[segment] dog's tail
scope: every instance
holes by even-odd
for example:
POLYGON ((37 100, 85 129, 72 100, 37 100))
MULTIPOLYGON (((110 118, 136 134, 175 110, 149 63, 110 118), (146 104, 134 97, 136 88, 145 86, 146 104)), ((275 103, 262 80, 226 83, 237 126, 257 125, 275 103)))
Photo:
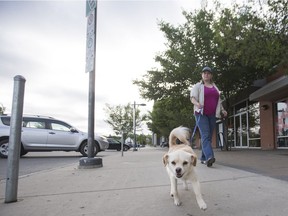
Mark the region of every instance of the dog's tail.
POLYGON ((172 130, 169 137, 169 147, 174 146, 172 145, 177 145, 176 140, 179 139, 183 144, 190 145, 190 142, 188 141, 190 136, 190 129, 186 127, 181 126, 179 127, 178 127, 172 130))

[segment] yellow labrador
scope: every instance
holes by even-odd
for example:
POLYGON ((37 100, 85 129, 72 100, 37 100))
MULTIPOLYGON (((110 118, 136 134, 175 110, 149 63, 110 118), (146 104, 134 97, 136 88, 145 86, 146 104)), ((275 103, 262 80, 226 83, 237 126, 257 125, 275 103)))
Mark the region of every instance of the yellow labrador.
POLYGON ((172 130, 169 137, 169 151, 163 157, 163 162, 165 166, 171 182, 171 190, 170 194, 174 199, 174 204, 178 206, 181 205, 177 188, 177 180, 182 179, 185 190, 188 190, 187 180, 192 183, 192 187, 194 191, 198 205, 200 209, 204 210, 208 207, 203 199, 200 188, 200 184, 197 178, 194 168, 197 162, 197 156, 194 152, 190 146, 190 142, 188 141, 190 134, 190 129, 181 126, 172 130), (176 141, 178 139, 184 144, 177 144, 176 141))

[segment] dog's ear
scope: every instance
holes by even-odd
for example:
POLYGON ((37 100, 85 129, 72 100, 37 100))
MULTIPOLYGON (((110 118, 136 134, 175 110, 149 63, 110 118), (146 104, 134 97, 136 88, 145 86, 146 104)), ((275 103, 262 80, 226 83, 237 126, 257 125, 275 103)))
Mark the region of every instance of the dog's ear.
POLYGON ((197 162, 197 155, 196 154, 192 154, 191 157, 191 162, 193 166, 196 166, 197 162))
POLYGON ((168 160, 169 156, 168 154, 165 154, 162 159, 163 161, 164 166, 166 166, 168 164, 168 160))

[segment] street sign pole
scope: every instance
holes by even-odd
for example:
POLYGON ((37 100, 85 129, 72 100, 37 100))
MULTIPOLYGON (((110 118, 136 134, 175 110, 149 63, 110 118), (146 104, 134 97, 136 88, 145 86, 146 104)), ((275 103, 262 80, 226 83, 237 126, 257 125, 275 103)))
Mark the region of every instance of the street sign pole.
POLYGON ((89 98, 88 105, 88 142, 87 140, 88 148, 88 157, 84 157, 80 159, 79 164, 79 168, 97 168, 103 166, 102 162, 102 158, 94 158, 94 146, 96 145, 94 137, 95 107, 95 74, 96 68, 95 70, 96 60, 96 38, 97 16, 97 0, 86 0, 86 11, 87 21, 86 54, 86 72, 89 73, 89 93, 88 100, 89 98))

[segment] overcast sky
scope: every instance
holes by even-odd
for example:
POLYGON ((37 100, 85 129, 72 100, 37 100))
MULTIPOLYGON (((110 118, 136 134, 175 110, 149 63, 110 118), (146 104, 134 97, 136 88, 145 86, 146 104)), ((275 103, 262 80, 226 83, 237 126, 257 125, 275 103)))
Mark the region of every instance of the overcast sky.
MULTIPOLYGON (((89 74, 85 73, 86 37, 87 18, 85 16, 85 1, 6 1, 0 0, 0 103, 6 107, 6 113, 11 113, 14 82, 13 78, 17 75, 22 75, 25 79, 24 114, 33 114, 51 116, 65 121, 84 131, 87 131, 88 120, 88 94, 89 74)), ((106 135, 113 134, 112 128, 103 121, 108 118, 104 111, 105 104, 116 105, 126 105, 130 103, 147 103, 147 107, 139 107, 142 114, 152 109, 152 103, 140 98, 138 88, 132 84, 132 80, 140 78, 150 69, 158 66, 154 60, 155 55, 165 49, 165 39, 157 24, 160 19, 175 25, 185 22, 182 10, 193 11, 200 8, 200 0, 162 0, 154 1, 150 0, 142 1, 102 0, 98 1, 96 55, 95 122, 95 132, 106 135)))

